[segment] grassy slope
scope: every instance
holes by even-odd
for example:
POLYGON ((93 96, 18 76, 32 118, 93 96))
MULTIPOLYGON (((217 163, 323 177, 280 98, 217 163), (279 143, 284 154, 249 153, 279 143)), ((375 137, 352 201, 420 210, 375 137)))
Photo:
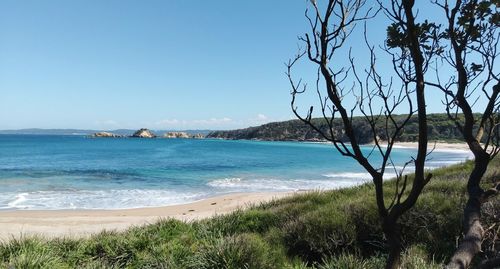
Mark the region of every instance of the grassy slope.
MULTIPOLYGON (((384 243, 379 226, 371 184, 334 191, 307 193, 259 205, 250 209, 191 223, 185 223, 174 220, 164 220, 152 225, 132 228, 124 233, 103 232, 88 239, 55 239, 27 238, 6 242, 0 245, 0 263, 1 267, 26 268, 261 268, 380 268, 384 261, 384 243)), ((404 268, 438 268, 454 249, 456 237, 460 230, 461 209, 465 200, 465 178, 471 168, 471 162, 433 171, 434 176, 415 208, 401 220, 405 240, 404 268)), ((498 198, 486 206, 485 214, 486 226, 500 223, 500 202, 498 198)), ((487 181, 500 172, 500 163, 497 159, 490 166, 487 181)), ((489 238, 485 243, 485 255, 491 255, 488 250, 493 244, 489 238)), ((386 182, 386 189, 390 193, 394 182, 386 182)), ((498 252, 493 248, 490 252, 498 252)))

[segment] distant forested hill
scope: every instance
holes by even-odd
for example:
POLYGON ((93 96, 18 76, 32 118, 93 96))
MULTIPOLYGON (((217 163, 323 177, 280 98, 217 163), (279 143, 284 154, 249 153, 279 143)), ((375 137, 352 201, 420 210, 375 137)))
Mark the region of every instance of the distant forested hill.
MULTIPOLYGON (((208 134, 206 138, 235 139, 260 140, 283 141, 321 141, 326 140, 310 127, 299 120, 288 120, 290 121, 268 123, 260 126, 228 131, 215 131, 208 134)), ((428 114, 429 136, 429 140, 436 140, 454 142, 461 140, 461 135, 453 122, 449 120, 446 114, 428 114)), ((360 143, 369 143, 373 142, 373 137, 369 126, 364 117, 353 117, 353 127, 358 133, 360 143)), ((397 140, 404 142, 412 142, 417 141, 418 133, 418 127, 416 115, 410 119, 410 121, 402 134, 397 140)), ((312 121, 323 131, 327 134, 328 126, 324 118, 316 118, 312 121)), ((341 121, 337 118, 334 122, 336 135, 341 134, 343 140, 347 141, 346 137, 342 134, 341 121)), ((381 139, 386 140, 385 130, 381 121, 379 125, 381 128, 377 131, 378 135, 381 139)), ((405 117, 403 115, 396 116, 398 121, 402 121, 405 117)))

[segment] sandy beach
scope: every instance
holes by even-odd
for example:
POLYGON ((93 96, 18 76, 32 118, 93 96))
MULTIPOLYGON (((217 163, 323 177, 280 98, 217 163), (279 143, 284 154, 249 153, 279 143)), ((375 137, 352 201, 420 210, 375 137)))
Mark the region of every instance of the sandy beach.
MULTIPOLYGON (((434 149, 436 151, 469 151, 469 146, 465 143, 451 143, 435 141, 429 141, 428 144, 428 149, 430 150, 434 149)), ((418 144, 417 142, 398 142, 393 146, 396 148, 417 148, 418 144)), ((332 142, 328 142, 325 141, 321 142, 305 142, 308 143, 332 144, 330 143, 332 142)), ((388 145, 384 142, 382 141, 381 140, 380 145, 384 146, 388 145)), ((373 144, 365 144, 368 145, 375 145, 373 144)), ((350 143, 345 143, 348 144, 350 143)))
POLYGON ((173 218, 185 221, 190 221, 230 212, 240 208, 245 208, 253 204, 269 201, 291 195, 294 193, 237 193, 214 197, 191 203, 185 204, 160 207, 116 210, 30 210, 0 211, 0 240, 7 240, 23 236, 38 235, 45 237, 56 237, 60 236, 73 237, 87 236, 105 230, 114 230, 121 231, 133 226, 149 224, 163 218, 173 218))
MULTIPOLYGON (((435 147, 435 150, 442 151, 469 151, 469 146, 465 143, 451 143, 439 142, 429 141, 428 144, 428 148, 431 149, 435 147)), ((418 144, 417 142, 399 142, 395 144, 396 147, 417 148, 418 144)))

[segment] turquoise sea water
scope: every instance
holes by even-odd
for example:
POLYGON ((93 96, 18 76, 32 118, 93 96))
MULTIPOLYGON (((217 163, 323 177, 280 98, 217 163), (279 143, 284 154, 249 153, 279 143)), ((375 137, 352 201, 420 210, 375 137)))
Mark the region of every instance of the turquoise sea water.
MULTIPOLYGON (((288 191, 308 189, 332 189, 360 184, 370 179, 364 170, 351 159, 340 156, 331 145, 293 142, 228 141, 220 140, 105 138, 96 139, 79 136, 0 135, 0 210, 23 209, 111 209, 169 205, 189 202, 216 195, 234 192, 288 191)), ((443 166, 462 161, 471 156, 467 152, 455 151, 434 151, 431 156, 427 166, 431 168, 443 166)), ((398 148, 392 153, 398 167, 416 154, 414 149, 398 148)), ((374 154, 371 161, 379 161, 378 156, 374 154)), ((365 151, 370 152, 372 147, 364 147, 365 151)))

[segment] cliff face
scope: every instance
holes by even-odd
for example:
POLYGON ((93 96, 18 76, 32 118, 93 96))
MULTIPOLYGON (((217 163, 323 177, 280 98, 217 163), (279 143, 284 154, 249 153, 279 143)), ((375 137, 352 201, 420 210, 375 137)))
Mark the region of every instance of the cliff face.
POLYGON ((147 129, 143 128, 134 133, 131 137, 142 138, 154 138, 157 136, 154 133, 147 129))
MULTIPOLYGON (((323 141, 327 140, 309 126, 298 120, 292 120, 288 121, 269 123, 260 126, 228 131, 215 131, 208 134, 206 138, 233 139, 260 140, 279 141, 323 141)), ((457 141, 461 140, 461 135, 452 122, 450 122, 445 114, 430 114, 428 117, 429 131, 429 140, 457 141)), ((373 134, 369 125, 364 117, 353 117, 353 127, 358 135, 357 139, 361 144, 365 144, 373 142, 373 134)), ((403 132, 397 139, 402 142, 412 142, 417 141, 418 135, 418 123, 416 117, 412 117, 403 132)), ((345 135, 341 122, 338 118, 333 121, 335 136, 343 141, 349 141, 345 135)), ((313 123, 330 138, 329 128, 325 119, 321 118, 314 118, 313 123)), ((381 119, 376 135, 383 140, 387 140, 385 126, 381 119)), ((396 121, 403 121, 404 115, 395 116, 396 121)), ((389 122, 389 131, 392 131, 392 127, 389 122)))

